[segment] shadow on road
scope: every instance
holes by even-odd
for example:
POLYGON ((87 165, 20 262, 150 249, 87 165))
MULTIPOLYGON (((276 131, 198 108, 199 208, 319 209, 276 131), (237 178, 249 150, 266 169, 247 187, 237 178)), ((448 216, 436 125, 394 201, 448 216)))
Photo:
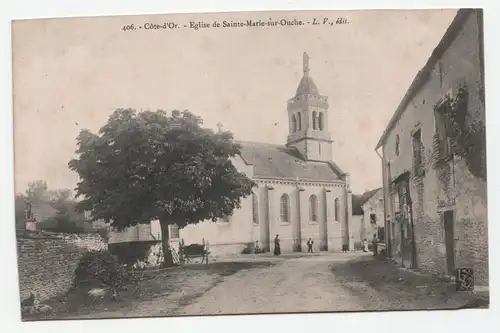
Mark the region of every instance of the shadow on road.
POLYGON ((411 304, 413 308, 431 309, 458 308, 489 308, 489 297, 480 297, 475 295, 470 292, 464 292, 456 291, 454 284, 450 283, 443 278, 439 276, 418 273, 402 269, 394 264, 383 260, 367 259, 362 260, 354 260, 339 264, 332 265, 331 268, 337 279, 341 281, 347 286, 352 286, 351 291, 361 297, 365 294, 366 289, 356 287, 362 285, 369 288, 386 299, 393 300, 399 302, 404 309, 406 305, 411 304), (460 304, 462 305, 450 307, 451 304, 460 304), (452 303, 451 300, 457 301, 452 303))

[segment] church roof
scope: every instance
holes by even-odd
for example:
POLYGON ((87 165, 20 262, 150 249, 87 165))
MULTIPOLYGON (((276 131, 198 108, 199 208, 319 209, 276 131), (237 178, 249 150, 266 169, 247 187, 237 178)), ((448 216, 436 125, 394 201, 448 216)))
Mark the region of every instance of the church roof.
POLYGON ((240 155, 245 162, 254 166, 254 176, 263 178, 284 179, 317 181, 330 181, 343 179, 343 173, 333 162, 307 161, 302 157, 296 148, 273 144, 252 142, 244 142, 238 141, 242 148, 241 149, 240 155))
POLYGON ((300 82, 296 92, 296 96, 307 94, 319 94, 319 92, 312 78, 309 74, 304 74, 300 82))

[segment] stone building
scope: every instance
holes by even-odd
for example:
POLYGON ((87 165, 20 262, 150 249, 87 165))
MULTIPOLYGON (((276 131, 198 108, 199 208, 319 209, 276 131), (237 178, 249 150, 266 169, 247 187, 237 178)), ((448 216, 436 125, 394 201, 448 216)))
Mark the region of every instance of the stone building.
POLYGON ((355 249, 360 249, 363 241, 366 238, 369 243, 375 234, 380 241, 383 241, 385 236, 384 228, 385 228, 383 196, 383 188, 378 188, 376 189, 367 191, 360 195, 352 195, 352 217, 350 227, 350 237, 355 249))
POLYGON ((422 70, 418 73, 377 144, 376 150, 382 149, 384 199, 386 215, 388 219, 386 226, 387 252, 403 265, 446 275, 455 275, 456 268, 473 268, 477 285, 488 285, 487 199, 484 124, 485 118, 482 10, 458 10, 455 18, 422 70))
POLYGON ((368 241, 372 241, 375 235, 378 240, 384 240, 385 236, 385 228, 383 188, 378 188, 380 189, 373 190, 371 195, 361 207, 363 212, 363 226, 362 224, 363 235, 368 241))
POLYGON ((289 133, 285 145, 251 142, 239 142, 242 147, 241 153, 231 160, 236 168, 254 180, 258 185, 251 196, 242 199, 242 207, 229 216, 216 222, 204 221, 196 225, 190 225, 173 234, 183 239, 186 244, 208 242, 213 255, 219 254, 240 253, 244 247, 258 242, 260 247, 269 251, 274 248, 273 240, 276 235, 280 236, 282 252, 301 251, 310 237, 314 240, 314 251, 340 251, 344 243, 348 242, 349 234, 348 226, 351 215, 351 193, 349 187, 349 176, 340 169, 332 160, 332 144, 331 135, 327 127, 330 119, 328 98, 320 94, 309 72, 309 56, 304 52, 303 75, 294 96, 288 102, 286 115, 289 123, 289 133))

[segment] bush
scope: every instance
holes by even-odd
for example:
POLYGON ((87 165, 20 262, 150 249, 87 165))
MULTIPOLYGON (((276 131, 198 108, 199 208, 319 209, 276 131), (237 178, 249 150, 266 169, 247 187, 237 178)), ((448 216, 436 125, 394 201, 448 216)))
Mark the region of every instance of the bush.
POLYGON ((106 250, 102 250, 98 251, 87 251, 80 259, 77 268, 76 268, 72 287, 78 289, 83 288, 107 287, 116 290, 123 287, 131 281, 131 277, 125 268, 113 254, 106 250))
POLYGON ((68 212, 60 211, 54 217, 44 220, 39 223, 40 229, 53 232, 60 233, 80 233, 84 232, 84 228, 78 225, 75 221, 71 220, 71 217, 68 212))

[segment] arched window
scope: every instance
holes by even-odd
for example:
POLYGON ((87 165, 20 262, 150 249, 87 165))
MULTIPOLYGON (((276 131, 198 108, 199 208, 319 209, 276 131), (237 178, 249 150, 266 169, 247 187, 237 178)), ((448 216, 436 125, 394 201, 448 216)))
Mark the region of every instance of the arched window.
POLYGON ((316 122, 317 118, 317 114, 316 111, 313 111, 312 116, 312 120, 313 128, 315 131, 317 127, 316 122))
POLYGON ((296 116, 294 115, 292 115, 292 133, 295 133, 297 130, 297 123, 296 116))
POLYGON ((254 225, 259 223, 258 216, 258 202, 257 197, 253 192, 252 195, 252 216, 254 225))
POLYGON ((289 206, 290 202, 289 197, 287 194, 283 194, 280 199, 280 211, 281 221, 284 222, 288 222, 290 221, 289 216, 289 206))
POLYGON ((339 198, 336 198, 334 201, 334 215, 335 221, 339 221, 340 213, 340 202, 339 198))
POLYGON ((318 203, 316 195, 311 195, 309 199, 310 209, 310 221, 317 221, 318 219, 317 213, 318 211, 318 203))
POLYGON ((399 135, 396 135, 395 151, 396 156, 400 156, 399 155, 400 138, 399 135))
POLYGON ((323 114, 324 113, 320 112, 318 118, 318 127, 321 132, 323 129, 323 114))
POLYGON ((300 131, 302 128, 302 121, 301 112, 298 112, 297 114, 298 130, 300 131))

